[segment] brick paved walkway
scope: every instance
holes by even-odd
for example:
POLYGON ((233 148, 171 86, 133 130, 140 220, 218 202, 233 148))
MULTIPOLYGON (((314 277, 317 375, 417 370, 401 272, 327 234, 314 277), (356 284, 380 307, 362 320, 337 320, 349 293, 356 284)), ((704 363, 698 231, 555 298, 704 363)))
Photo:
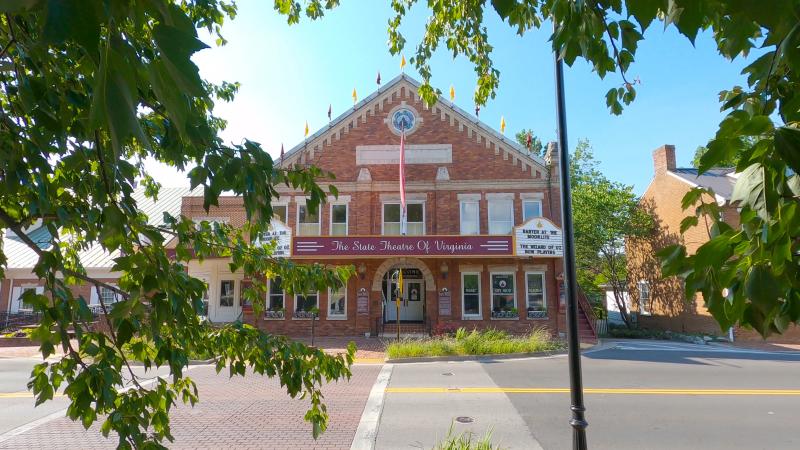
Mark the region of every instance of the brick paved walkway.
MULTIPOLYGON (((352 341, 357 345, 356 359, 367 360, 385 359, 385 354, 386 340, 379 338, 368 338, 360 337, 317 337, 314 342, 315 346, 321 348, 328 353, 336 354, 345 352, 347 344, 352 341)), ((297 338, 296 340, 310 345, 310 338, 297 338)))
MULTIPOLYGON (((303 418, 309 401, 289 398, 276 380, 258 376, 228 378, 224 371, 218 376, 211 366, 198 366, 188 373, 198 384, 200 399, 194 408, 180 404, 172 413, 172 431, 176 442, 166 445, 171 448, 189 449, 349 449, 369 393, 380 370, 380 365, 359 365, 353 367, 353 376, 349 382, 330 383, 322 388, 330 417, 328 430, 319 440, 313 441, 311 427, 303 418)), ((101 422, 97 422, 86 432, 81 425, 66 418, 60 418, 39 426, 0 444, 0 449, 103 449, 115 447, 117 437, 103 438, 99 430, 101 422)))

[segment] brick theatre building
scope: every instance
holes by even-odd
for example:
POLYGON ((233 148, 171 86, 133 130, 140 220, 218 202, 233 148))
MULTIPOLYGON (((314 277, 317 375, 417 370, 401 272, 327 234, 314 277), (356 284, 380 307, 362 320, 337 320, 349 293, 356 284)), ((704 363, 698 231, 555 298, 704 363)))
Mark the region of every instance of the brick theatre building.
MULTIPOLYGON (((290 295, 282 289, 280 279, 268 280, 267 312, 257 317, 240 302, 242 275, 228 272, 227 260, 192 261, 188 273, 208 281, 208 317, 215 322, 242 320, 277 334, 306 335, 311 327, 310 311, 316 306, 320 313, 315 325, 318 335, 353 335, 393 333, 398 312, 395 306, 396 284, 391 280, 396 269, 403 269, 403 296, 398 314, 403 332, 428 332, 461 326, 482 328, 493 327, 521 333, 543 326, 556 335, 565 331, 559 281, 562 270, 562 239, 557 168, 443 99, 427 109, 417 94, 418 82, 401 74, 284 155, 283 166, 314 165, 334 174, 338 198, 330 197, 314 215, 307 208, 304 193, 279 186, 280 198, 274 201, 273 236, 279 241, 278 255, 302 262, 317 262, 329 265, 354 265, 356 273, 342 290, 290 295), (407 220, 406 236, 400 235, 399 153, 401 129, 405 130, 405 157, 407 220)), ((244 211, 239 197, 221 197, 219 206, 205 213, 201 197, 184 197, 181 213, 195 220, 216 220, 236 225, 244 222, 244 211)), ((556 147, 550 144, 547 160, 558 161, 556 147)))

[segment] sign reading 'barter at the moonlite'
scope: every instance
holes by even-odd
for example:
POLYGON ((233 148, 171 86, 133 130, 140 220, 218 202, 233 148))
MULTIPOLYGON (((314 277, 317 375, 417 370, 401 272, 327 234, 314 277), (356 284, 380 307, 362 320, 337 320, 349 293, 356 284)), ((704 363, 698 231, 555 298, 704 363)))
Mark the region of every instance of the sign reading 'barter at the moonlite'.
POLYGON ((549 220, 544 218, 535 218, 514 229, 515 237, 515 255, 520 256, 551 257, 563 257, 563 237, 562 230, 549 220))

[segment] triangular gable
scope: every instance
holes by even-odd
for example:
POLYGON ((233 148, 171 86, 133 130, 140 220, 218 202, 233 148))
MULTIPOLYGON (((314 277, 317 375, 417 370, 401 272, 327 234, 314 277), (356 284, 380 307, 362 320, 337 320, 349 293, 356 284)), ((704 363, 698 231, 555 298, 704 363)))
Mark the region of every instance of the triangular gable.
MULTIPOLYGON (((402 74, 397 76, 339 116, 287 152, 284 157, 283 165, 302 164, 315 158, 315 154, 322 151, 343 135, 365 123, 368 115, 372 116, 384 112, 384 102, 407 97, 415 101, 419 98, 417 93, 420 83, 407 75, 402 74)), ((535 175, 537 171, 545 173, 548 169, 544 159, 530 154, 514 139, 504 136, 472 115, 439 96, 438 102, 429 108, 433 113, 444 119, 446 115, 450 117, 449 126, 458 126, 459 132, 467 133, 469 137, 484 143, 487 149, 494 149, 496 154, 502 152, 504 157, 510 158, 515 165, 520 163, 527 169, 529 166, 531 175, 535 175)))

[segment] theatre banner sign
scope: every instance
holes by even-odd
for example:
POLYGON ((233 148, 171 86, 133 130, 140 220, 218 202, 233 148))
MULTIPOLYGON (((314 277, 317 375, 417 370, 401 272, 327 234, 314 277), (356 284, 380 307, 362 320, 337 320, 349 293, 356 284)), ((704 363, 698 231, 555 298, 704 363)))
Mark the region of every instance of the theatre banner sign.
POLYGON ((535 218, 514 229, 515 247, 515 255, 520 256, 545 257, 563 257, 563 231, 549 220, 544 218, 535 218))
POLYGON ((345 257, 374 257, 397 256, 432 257, 505 256, 563 257, 562 231, 546 218, 536 218, 521 226, 515 228, 512 235, 442 236, 294 236, 291 241, 291 256, 296 258, 345 257))
POLYGON ((433 257, 454 256, 513 256, 513 244, 511 235, 500 235, 498 236, 333 236, 295 236, 292 242, 292 257, 300 257, 393 256, 429 256, 433 257))

